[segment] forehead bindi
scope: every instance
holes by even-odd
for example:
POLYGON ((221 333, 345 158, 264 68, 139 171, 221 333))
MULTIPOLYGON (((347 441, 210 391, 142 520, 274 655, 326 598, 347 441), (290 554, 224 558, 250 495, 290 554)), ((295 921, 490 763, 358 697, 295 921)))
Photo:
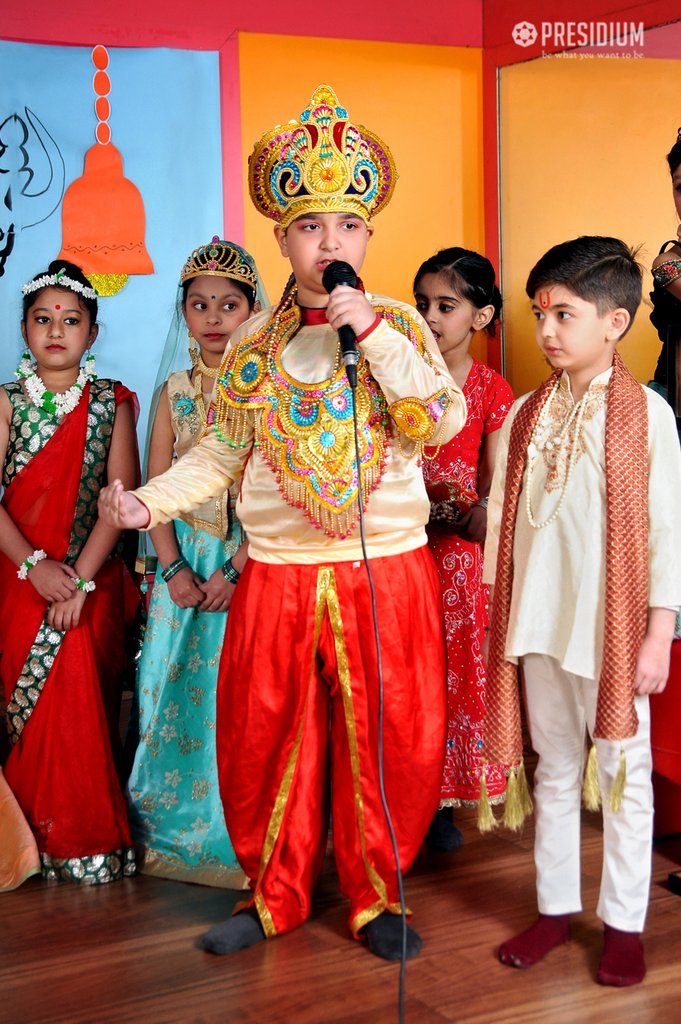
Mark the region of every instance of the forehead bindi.
POLYGON ((49 306, 33 306, 33 313, 49 313, 53 311, 62 311, 66 314, 73 315, 81 315, 82 311, 79 307, 72 308, 64 307, 59 302, 49 306))
POLYGON ((86 306, 79 296, 69 289, 50 285, 37 294, 35 304, 32 309, 40 308, 44 310, 56 311, 81 314, 86 310, 86 306))
POLYGON ((208 298, 212 301, 222 301, 220 302, 232 301, 243 294, 235 288, 228 288, 223 292, 205 292, 200 288, 193 288, 188 292, 187 299, 197 301, 204 301, 208 298))

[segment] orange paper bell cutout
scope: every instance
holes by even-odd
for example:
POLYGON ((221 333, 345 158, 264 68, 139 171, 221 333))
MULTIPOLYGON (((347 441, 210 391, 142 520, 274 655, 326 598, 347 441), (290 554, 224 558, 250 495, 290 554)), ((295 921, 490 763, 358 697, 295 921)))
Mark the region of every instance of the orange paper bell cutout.
POLYGON ((83 175, 72 183, 66 191, 62 205, 62 248, 59 256, 79 265, 101 295, 115 294, 126 283, 128 274, 153 274, 154 267, 145 245, 145 214, 142 196, 134 184, 124 176, 122 155, 111 142, 108 121, 110 107, 107 97, 110 85, 105 69, 108 64, 108 53, 104 47, 96 46, 91 57, 96 68, 93 84, 97 97, 95 108, 98 118, 95 135, 98 142, 86 152, 83 175))

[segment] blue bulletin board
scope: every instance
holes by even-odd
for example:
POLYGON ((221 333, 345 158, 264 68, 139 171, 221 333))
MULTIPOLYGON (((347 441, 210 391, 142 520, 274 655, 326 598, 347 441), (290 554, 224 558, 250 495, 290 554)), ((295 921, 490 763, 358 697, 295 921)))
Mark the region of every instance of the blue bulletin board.
MULTIPOLYGON (((120 293, 100 299, 100 333, 95 348, 98 375, 119 379, 138 393, 141 402, 140 439, 144 440, 151 394, 174 306, 180 269, 190 251, 223 230, 222 168, 218 52, 114 48, 102 40, 109 50, 111 140, 122 154, 124 174, 140 191, 146 212, 146 247, 155 268, 152 275, 131 275, 120 293)), ((91 48, 37 45, 0 41, 0 190, 2 198, 11 184, 11 210, 4 204, 0 213, 0 263, 0 381, 12 381, 22 348, 20 332, 21 286, 56 258, 62 246, 61 202, 65 189, 83 174, 84 155, 96 140, 91 48), (13 244, 8 244, 9 225, 14 224, 13 244)))

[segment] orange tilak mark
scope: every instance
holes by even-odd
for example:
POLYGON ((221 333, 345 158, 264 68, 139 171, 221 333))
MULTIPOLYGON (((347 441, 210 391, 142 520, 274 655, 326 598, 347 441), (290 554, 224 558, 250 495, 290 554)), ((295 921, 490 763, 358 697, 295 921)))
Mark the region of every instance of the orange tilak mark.
POLYGON ((540 308, 545 309, 549 308, 550 302, 550 289, 545 292, 541 291, 539 293, 539 302, 540 308))

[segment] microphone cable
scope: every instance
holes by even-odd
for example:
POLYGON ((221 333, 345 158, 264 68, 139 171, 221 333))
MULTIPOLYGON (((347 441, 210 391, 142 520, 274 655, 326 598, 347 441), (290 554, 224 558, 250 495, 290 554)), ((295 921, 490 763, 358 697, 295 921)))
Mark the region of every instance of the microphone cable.
POLYGON ((398 1016, 399 1024, 404 1024, 405 1016, 405 991, 407 940, 407 921, 403 882, 396 837, 385 790, 383 729, 384 717, 384 685, 375 588, 366 547, 361 469, 358 432, 357 410, 355 398, 356 381, 352 384, 348 381, 352 399, 353 420, 357 474, 360 537, 362 552, 370 589, 374 637, 377 659, 378 703, 378 742, 377 746, 379 786, 380 795, 391 842, 395 864, 398 887, 402 928, 401 935, 402 941, 400 963, 398 1016))

